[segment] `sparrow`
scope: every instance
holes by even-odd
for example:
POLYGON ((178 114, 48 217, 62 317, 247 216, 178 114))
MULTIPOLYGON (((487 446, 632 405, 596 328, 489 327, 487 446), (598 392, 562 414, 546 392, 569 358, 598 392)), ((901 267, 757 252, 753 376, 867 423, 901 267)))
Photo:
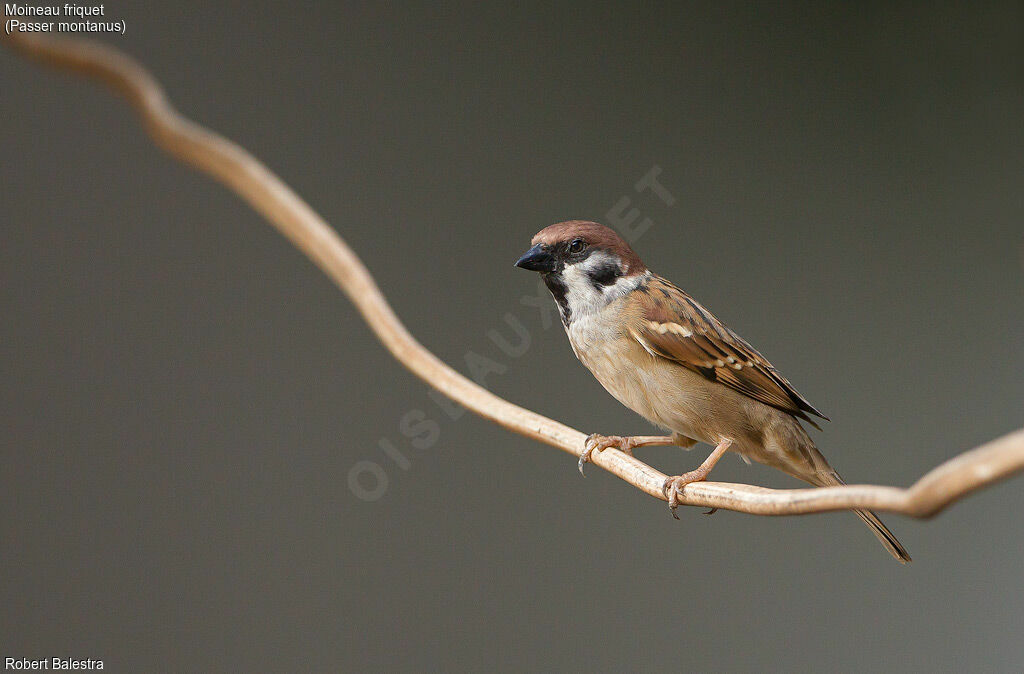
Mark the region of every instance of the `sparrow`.
MULTIPOLYGON (((664 491, 674 517, 683 487, 704 479, 727 450, 775 468, 817 487, 845 484, 818 449, 800 422, 806 422, 821 430, 813 418, 828 420, 761 354, 678 286, 648 270, 637 254, 614 230, 594 222, 573 220, 550 225, 532 237, 531 247, 514 265, 539 273, 554 299, 574 354, 615 399, 672 435, 661 436, 619 436, 591 435, 579 462, 580 472, 593 453, 611 446, 631 455, 636 447, 673 444, 689 449, 700 441, 715 448, 697 469, 665 480, 664 491)), ((912 557, 873 512, 858 510, 857 514, 893 556, 904 564, 912 557)))

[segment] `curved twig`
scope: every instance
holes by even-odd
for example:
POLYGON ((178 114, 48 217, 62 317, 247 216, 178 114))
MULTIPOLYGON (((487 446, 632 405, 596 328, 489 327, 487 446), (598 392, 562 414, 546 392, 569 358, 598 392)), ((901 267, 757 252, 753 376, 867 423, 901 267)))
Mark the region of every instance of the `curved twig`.
MULTIPOLYGON (((136 107, 155 142, 176 157, 212 175, 242 197, 327 274, 346 293, 380 341, 398 361, 431 386, 477 414, 515 432, 579 456, 583 450, 586 434, 498 397, 450 368, 414 339, 394 313, 364 265, 337 233, 280 179, 240 146, 179 115, 170 105, 158 83, 144 68, 120 51, 95 42, 14 34, 5 39, 23 53, 56 66, 99 78, 125 95, 136 107)), ((894 512, 916 517, 929 517, 970 493, 1024 470, 1024 430, 1017 431, 964 453, 936 467, 909 488, 863 485, 808 489, 774 490, 750 485, 704 482, 686 485, 680 504, 725 509, 761 515, 793 515, 849 509, 869 509, 894 512)), ((610 448, 593 456, 592 462, 650 495, 665 500, 662 488, 667 476, 632 457, 610 448)))

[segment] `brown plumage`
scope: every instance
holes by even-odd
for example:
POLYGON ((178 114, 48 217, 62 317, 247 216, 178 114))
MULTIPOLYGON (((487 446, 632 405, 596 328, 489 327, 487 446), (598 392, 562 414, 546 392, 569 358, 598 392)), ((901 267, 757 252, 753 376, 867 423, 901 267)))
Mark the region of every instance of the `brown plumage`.
POLYGON ((754 399, 815 424, 806 413, 828 420, 826 416, 815 408, 755 349, 674 284, 659 277, 653 277, 637 290, 646 320, 630 333, 651 353, 671 360, 714 381, 719 382, 754 399), (651 295, 660 295, 661 301, 655 300, 651 295))
POLYGON ((639 274, 647 270, 640 258, 613 230, 594 222, 574 220, 550 225, 536 234, 531 241, 532 245, 540 244, 554 247, 576 238, 581 238, 594 248, 606 250, 621 259, 626 274, 639 274))
MULTIPOLYGON (((688 483, 703 479, 726 450, 772 466, 818 487, 843 484, 799 422, 803 420, 817 426, 810 416, 826 419, 766 358, 681 289, 649 271, 637 255, 615 232, 594 222, 568 221, 545 228, 532 239, 533 246, 516 265, 539 272, 555 299, 574 353, 616 399, 652 422, 672 432, 672 436, 641 437, 595 436, 580 461, 581 468, 592 452, 612 445, 630 453, 634 447, 656 444, 676 444, 687 447, 700 440, 717 448, 697 470, 667 481, 666 492, 674 512, 680 490, 688 483)), ((890 553, 903 563, 911 557, 872 512, 857 511, 890 553)))

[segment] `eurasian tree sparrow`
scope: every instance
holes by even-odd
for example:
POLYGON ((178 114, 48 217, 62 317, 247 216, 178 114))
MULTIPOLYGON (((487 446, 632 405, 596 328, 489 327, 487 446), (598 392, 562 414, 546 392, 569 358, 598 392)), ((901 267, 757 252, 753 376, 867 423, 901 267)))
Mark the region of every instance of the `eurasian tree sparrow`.
MULTIPOLYGON (((574 354, 616 399, 653 423, 672 432, 672 436, 591 436, 579 463, 581 473, 592 452, 613 446, 629 454, 638 446, 677 445, 688 448, 700 441, 716 447, 698 469, 667 479, 664 489, 674 516, 681 490, 689 483, 704 480, 726 450, 771 466, 818 487, 844 484, 825 459, 798 420, 817 426, 809 415, 825 419, 761 354, 678 287, 649 271, 631 247, 612 230, 594 222, 570 221, 548 226, 532 238, 532 247, 516 263, 517 267, 540 272, 557 305, 574 354)), ((910 555, 873 512, 855 511, 897 560, 909 563, 910 555)))

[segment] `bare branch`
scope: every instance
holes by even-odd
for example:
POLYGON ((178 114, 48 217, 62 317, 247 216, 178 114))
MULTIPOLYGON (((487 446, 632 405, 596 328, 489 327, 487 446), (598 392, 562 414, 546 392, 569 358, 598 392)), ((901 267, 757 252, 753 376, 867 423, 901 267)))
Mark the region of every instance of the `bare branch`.
MULTIPOLYGON (((380 341, 400 363, 437 390, 474 412, 510 430, 580 456, 587 435, 496 396, 447 366, 412 337, 393 311, 362 262, 328 224, 273 173, 241 147, 180 115, 172 108, 155 79, 135 61, 114 48, 90 41, 56 39, 15 33, 4 39, 23 53, 62 68, 99 78, 126 96, 136 108, 156 143, 173 155, 211 175, 237 193, 325 272, 349 297, 380 341)), ((683 505, 719 508, 761 515, 792 515, 851 509, 868 509, 894 512, 916 517, 930 517, 961 498, 1024 469, 1024 430, 1017 431, 953 458, 929 472, 908 489, 867 485, 807 489, 775 490, 750 485, 704 482, 687 485, 679 501, 683 505)), ((663 485, 667 476, 634 458, 610 448, 592 456, 592 462, 652 496, 664 500, 663 485)))

